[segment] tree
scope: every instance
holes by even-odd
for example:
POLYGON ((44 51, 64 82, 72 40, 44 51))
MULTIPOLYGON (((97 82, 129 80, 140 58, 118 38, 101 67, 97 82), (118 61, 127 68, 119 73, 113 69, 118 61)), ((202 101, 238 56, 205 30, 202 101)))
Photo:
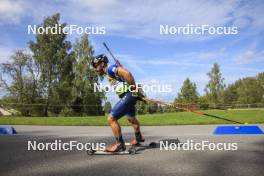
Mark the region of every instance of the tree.
POLYGON ((33 54, 34 61, 39 65, 40 71, 40 79, 41 91, 44 96, 45 100, 44 115, 48 117, 48 111, 51 105, 55 108, 52 110, 57 113, 62 109, 58 106, 54 106, 62 103, 67 104, 69 103, 70 95, 69 91, 72 77, 72 61, 73 59, 71 51, 70 53, 71 46, 70 42, 66 41, 66 34, 62 31, 66 24, 66 23, 61 24, 61 29, 59 26, 60 14, 56 14, 46 18, 41 26, 37 27, 43 27, 47 29, 50 27, 57 28, 58 33, 55 34, 50 32, 45 33, 41 34, 37 34, 35 41, 30 41, 29 46, 33 54))
POLYGON ((111 103, 107 101, 104 106, 104 112, 108 114, 109 113, 110 113, 112 108, 111 103))
POLYGON ((208 78, 209 76, 209 81, 205 88, 206 96, 207 96, 210 103, 216 103, 214 104, 222 103, 223 101, 223 92, 225 87, 224 82, 224 78, 222 78, 222 75, 220 71, 219 65, 216 63, 215 63, 211 71, 207 73, 208 78))
POLYGON ((264 102, 263 100, 264 90, 264 73, 260 73, 255 77, 248 77, 241 79, 237 80, 235 83, 228 85, 224 92, 225 102, 225 103, 232 104, 247 104, 260 103, 264 102))
POLYGON ((261 92, 260 97, 262 97, 262 98, 261 102, 264 103, 264 72, 260 73, 257 75, 257 81, 260 86, 259 88, 261 92))
POLYGON ((94 84, 98 84, 98 76, 94 70, 90 66, 91 61, 93 57, 94 52, 92 47, 88 39, 88 35, 84 34, 81 39, 76 41, 73 47, 74 51, 74 57, 75 57, 73 70, 74 76, 72 90, 72 104, 73 102, 75 112, 81 112, 88 115, 102 115, 103 113, 102 100, 106 98, 104 92, 94 92, 94 84))
POLYGON ((151 103, 147 105, 147 112, 150 114, 156 113, 158 109, 158 104, 156 103, 151 103))
POLYGON ((200 96, 198 102, 199 100, 199 105, 200 107, 198 108, 203 109, 208 109, 209 108, 209 104, 208 99, 206 95, 202 95, 204 96, 200 96))
POLYGON ((247 104, 260 103, 262 100, 262 94, 263 96, 262 88, 258 81, 253 77, 248 77, 250 78, 245 78, 241 80, 241 84, 240 85, 237 89, 238 99, 238 103, 243 104, 247 104))
POLYGON ((180 93, 178 93, 178 95, 176 99, 177 102, 188 103, 197 103, 198 101, 198 94, 196 84, 191 82, 189 78, 187 78, 184 82, 182 87, 181 88, 180 93))
POLYGON ((2 63, 0 68, 1 72, 0 87, 7 91, 9 95, 9 99, 13 99, 13 103, 19 104, 18 108, 21 112, 22 115, 32 115, 33 108, 29 109, 29 106, 25 107, 24 104, 32 104, 37 103, 37 99, 40 98, 39 91, 38 82, 39 68, 32 58, 30 54, 25 53, 25 51, 21 50, 17 50, 11 57, 11 62, 2 63))
POLYGON ((233 104, 237 103, 238 97, 237 89, 239 86, 239 82, 234 83, 236 84, 229 84, 225 90, 224 93, 224 103, 227 104, 233 104))
POLYGON ((158 105, 157 109, 157 113, 163 113, 164 110, 163 109, 161 105, 158 105))
POLYGON ((141 101, 137 101, 136 106, 136 113, 139 114, 146 114, 148 109, 148 106, 145 102, 141 101))

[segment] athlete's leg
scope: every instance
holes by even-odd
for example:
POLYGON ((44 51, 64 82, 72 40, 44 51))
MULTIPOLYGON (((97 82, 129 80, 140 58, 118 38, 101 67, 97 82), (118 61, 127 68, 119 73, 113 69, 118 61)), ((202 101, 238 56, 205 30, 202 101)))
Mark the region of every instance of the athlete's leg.
POLYGON ((128 117, 128 120, 131 124, 134 129, 135 133, 140 132, 140 124, 137 118, 135 117, 128 117))
POLYGON ((114 135, 114 136, 117 141, 118 142, 124 143, 122 142, 124 142, 122 136, 121 128, 119 124, 117 119, 113 118, 114 117, 110 114, 109 113, 108 119, 108 123, 110 126, 114 135))
POLYGON ((117 142, 112 145, 108 146, 105 151, 110 152, 117 152, 124 151, 126 149, 124 141, 122 136, 121 129, 120 125, 119 124, 117 119, 115 118, 110 114, 109 114, 108 118, 108 122, 111 128, 115 138, 117 142))
POLYGON ((118 122, 118 119, 125 115, 126 112, 128 108, 127 104, 126 106, 128 100, 126 99, 128 98, 124 97, 112 108, 111 112, 108 117, 108 124, 109 124, 111 128, 115 138, 117 142, 117 143, 114 144, 106 148, 106 151, 110 152, 114 152, 123 151, 125 150, 125 146, 121 131, 121 128, 118 122))
POLYGON ((131 142, 132 145, 137 145, 141 142, 144 142, 145 140, 141 133, 140 128, 140 124, 137 118, 135 117, 128 116, 128 120, 131 124, 134 129, 135 133, 135 140, 134 138, 131 142))
POLYGON ((140 133, 140 124, 137 118, 136 117, 136 113, 135 104, 131 106, 126 113, 127 118, 130 123, 134 129, 135 133, 136 135, 136 133, 140 133))
MULTIPOLYGON (((144 142, 145 140, 142 135, 140 129, 140 124, 137 118, 136 117, 136 109, 135 107, 136 103, 136 99, 134 99, 135 100, 131 103, 129 108, 127 112, 126 113, 127 118, 128 120, 131 124, 134 129, 135 133, 135 139, 131 141, 131 144, 136 145, 140 143, 140 142, 144 142)), ((133 96, 131 97, 133 98, 133 96)))

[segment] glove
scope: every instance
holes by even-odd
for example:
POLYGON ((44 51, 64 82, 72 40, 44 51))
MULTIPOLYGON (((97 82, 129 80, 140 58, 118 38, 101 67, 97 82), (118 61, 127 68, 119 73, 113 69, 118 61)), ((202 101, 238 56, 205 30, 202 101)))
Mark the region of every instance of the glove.
POLYGON ((132 96, 134 96, 139 100, 144 102, 145 103, 147 102, 142 98, 146 97, 146 95, 141 84, 138 84, 138 85, 135 90, 135 91, 132 92, 132 96))

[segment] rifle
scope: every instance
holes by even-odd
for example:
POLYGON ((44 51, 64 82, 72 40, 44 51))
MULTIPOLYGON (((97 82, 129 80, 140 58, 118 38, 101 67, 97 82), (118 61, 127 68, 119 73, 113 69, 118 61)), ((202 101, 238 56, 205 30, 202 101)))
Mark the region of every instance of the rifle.
POLYGON ((103 42, 104 47, 105 47, 114 60, 117 65, 122 67, 122 66, 118 59, 114 56, 109 48, 106 44, 107 43, 103 42))

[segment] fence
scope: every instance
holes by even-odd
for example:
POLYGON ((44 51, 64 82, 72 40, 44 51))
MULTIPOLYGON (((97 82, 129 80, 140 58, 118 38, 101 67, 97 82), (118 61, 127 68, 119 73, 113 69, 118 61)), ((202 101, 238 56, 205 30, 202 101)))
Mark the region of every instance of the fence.
MULTIPOLYGON (((226 110, 235 109, 239 110, 248 109, 255 109, 264 108, 264 103, 242 104, 215 104, 211 103, 207 104, 173 104, 176 106, 161 106, 153 104, 149 105, 143 104, 141 103, 136 106, 138 114, 152 113, 173 112, 191 110, 208 110, 213 109, 226 110)), ((62 105, 56 104, 58 105, 49 105, 48 110, 50 116, 76 116, 99 115, 104 115, 104 109, 103 105, 101 106, 91 104, 89 105, 66 105, 60 104, 62 105)), ((3 112, 8 112, 7 114, 17 115, 40 116, 44 114, 44 110, 47 104, 33 104, 11 103, 0 103, 0 107, 3 112)), ((0 112, 0 115, 6 115, 4 114, 0 112)))

